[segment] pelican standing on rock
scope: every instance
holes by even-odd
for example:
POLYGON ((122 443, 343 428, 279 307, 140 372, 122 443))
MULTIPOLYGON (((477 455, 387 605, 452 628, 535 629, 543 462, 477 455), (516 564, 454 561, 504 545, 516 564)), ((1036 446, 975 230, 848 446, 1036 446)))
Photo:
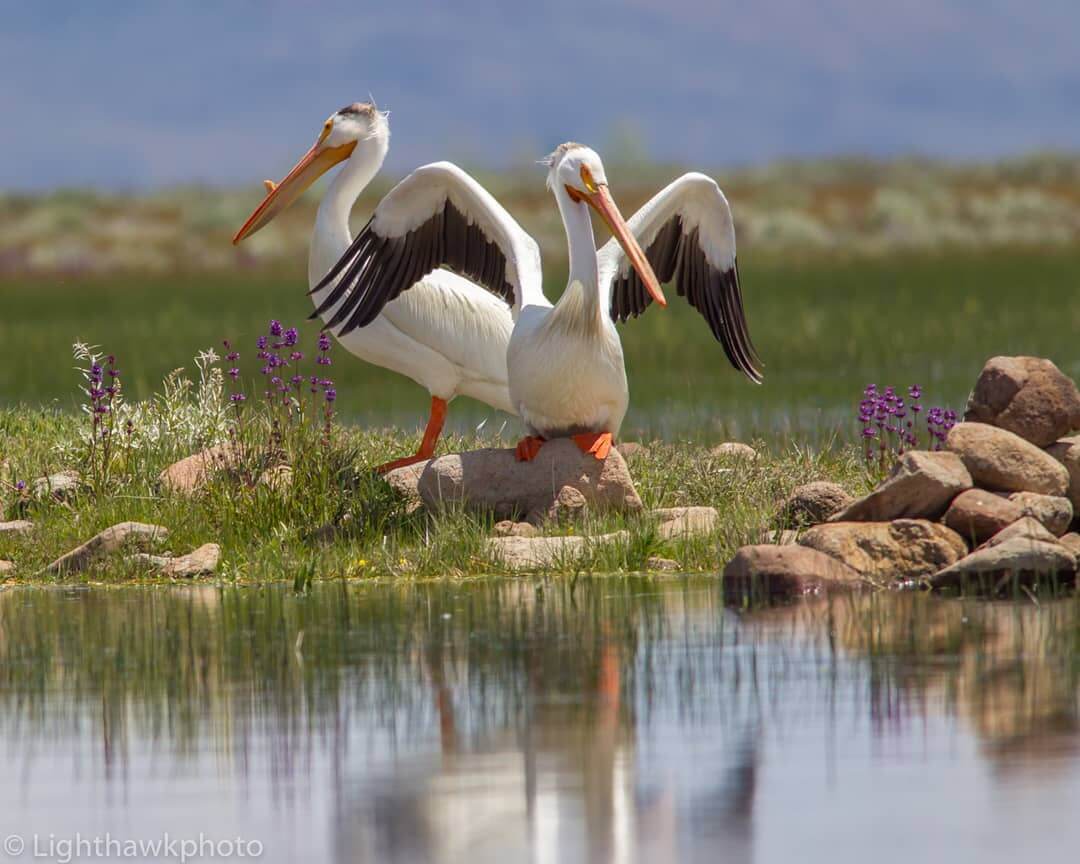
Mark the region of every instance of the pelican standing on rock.
POLYGON ((728 203, 715 181, 699 173, 685 174, 653 197, 627 224, 614 203, 600 157, 587 146, 567 142, 549 156, 547 184, 556 199, 569 245, 569 278, 566 290, 554 307, 543 294, 541 265, 536 243, 475 179, 446 161, 418 168, 383 197, 370 221, 314 290, 325 294, 317 310, 340 335, 368 326, 398 296, 407 296, 418 275, 444 265, 452 267, 511 303, 515 323, 506 356, 511 404, 531 433, 517 445, 518 459, 531 460, 548 438, 572 436, 582 450, 605 459, 625 417, 629 397, 621 343, 614 323, 641 314, 653 301, 666 306, 659 280, 675 282, 677 292, 704 316, 733 366, 756 382, 761 382, 760 363, 749 336, 738 277, 733 221, 728 203), (597 253, 589 208, 597 212, 613 233, 612 239, 597 253))
MULTIPOLYGON (((359 358, 407 376, 431 392, 431 413, 417 453, 378 467, 381 472, 431 458, 444 423, 449 402, 457 395, 466 395, 513 414, 507 383, 506 352, 514 321, 506 301, 451 271, 433 268, 411 270, 410 292, 386 304, 364 329, 351 328, 335 334, 344 347, 359 358)), ((381 168, 389 147, 388 115, 369 103, 352 103, 328 117, 315 143, 280 183, 265 181, 267 195, 233 238, 237 244, 263 227, 291 205, 319 177, 338 163, 345 162, 320 202, 309 246, 308 279, 313 290, 351 244, 349 215, 355 201, 381 168)), ((319 290, 310 292, 325 323, 337 319, 340 302, 327 303, 319 290)), ((468 262, 451 257, 444 263, 469 272, 468 262)), ((530 238, 534 255, 540 256, 530 238)))

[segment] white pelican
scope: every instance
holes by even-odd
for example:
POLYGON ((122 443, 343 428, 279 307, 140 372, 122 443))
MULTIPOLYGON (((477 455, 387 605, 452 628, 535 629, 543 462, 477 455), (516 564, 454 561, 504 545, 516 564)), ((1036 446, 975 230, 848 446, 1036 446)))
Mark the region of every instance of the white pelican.
MULTIPOLYGON (((507 383, 506 350, 514 323, 506 302, 470 281, 447 270, 412 269, 411 292, 386 304, 365 329, 352 329, 336 334, 342 346, 359 358, 407 376, 431 392, 430 416, 417 454, 379 466, 381 472, 431 458, 444 423, 449 402, 457 395, 466 395, 513 414, 507 383)), ((369 103, 354 103, 328 117, 317 140, 278 185, 266 180, 267 195, 234 237, 235 244, 259 230, 294 202, 318 177, 340 162, 345 162, 320 202, 310 243, 308 270, 309 287, 314 288, 350 245, 349 214, 357 198, 378 172, 389 148, 388 116, 369 103)), ((334 303, 325 303, 318 290, 311 291, 323 320, 329 324, 339 312, 334 303)), ((469 272, 466 262, 451 258, 446 263, 469 272)), ((539 254, 531 238, 526 238, 537 260, 539 254)))
POLYGON ((545 439, 572 435, 582 450, 604 459, 622 423, 629 400, 621 343, 613 322, 641 314, 653 300, 666 305, 658 280, 675 281, 677 292, 704 316, 733 366, 760 383, 759 362, 748 333, 737 272, 733 221, 727 201, 715 181, 699 173, 685 174, 657 194, 626 224, 612 199, 601 159, 591 148, 568 142, 548 157, 548 182, 564 222, 569 248, 569 277, 566 291, 553 307, 544 295, 537 245, 481 185, 459 168, 443 161, 419 168, 394 187, 377 206, 374 215, 315 291, 334 285, 318 307, 331 328, 340 327, 339 334, 366 327, 422 274, 442 265, 456 268, 498 296, 511 300, 515 324, 507 352, 510 398, 531 434, 518 444, 518 459, 532 459, 545 439), (613 238, 597 253, 589 208, 595 209, 612 230, 613 238))

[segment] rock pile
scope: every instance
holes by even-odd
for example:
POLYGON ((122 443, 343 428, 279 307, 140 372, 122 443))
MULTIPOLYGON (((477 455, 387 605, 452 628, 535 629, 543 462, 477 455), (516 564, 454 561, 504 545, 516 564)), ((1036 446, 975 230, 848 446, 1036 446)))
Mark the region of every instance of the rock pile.
MULTIPOLYGON (((950 429, 942 451, 909 451, 900 458, 887 479, 860 500, 844 501, 843 493, 819 483, 797 489, 780 509, 786 525, 812 525, 796 542, 844 565, 862 580, 879 584, 920 582, 935 588, 960 587, 973 582, 994 591, 1048 576, 1073 581, 1080 563, 1080 533, 1068 533, 1080 501, 1080 437, 1062 437, 1080 427, 1080 390, 1049 360, 1030 357, 993 357, 986 363, 975 385, 961 422, 950 429)), ((791 547, 753 546, 741 548, 724 573, 734 592, 774 594, 860 584, 845 571, 823 570, 819 559, 807 560, 777 550, 791 547)))

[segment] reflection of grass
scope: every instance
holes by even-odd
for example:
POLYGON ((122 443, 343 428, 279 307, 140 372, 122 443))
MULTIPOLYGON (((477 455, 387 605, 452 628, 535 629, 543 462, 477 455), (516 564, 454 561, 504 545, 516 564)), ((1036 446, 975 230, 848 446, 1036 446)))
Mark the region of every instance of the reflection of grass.
MULTIPOLYGON (((1075 299, 1080 250, 1072 248, 1049 252, 974 252, 892 256, 879 259, 760 259, 749 253, 740 261, 751 331, 766 365, 766 385, 755 388, 731 370, 699 317, 675 297, 667 310, 653 310, 622 328, 631 387, 627 435, 693 436, 713 440, 728 436, 822 440, 839 425, 850 434, 858 395, 868 382, 922 384, 928 401, 960 408, 983 360, 996 353, 1030 353, 1052 357, 1071 376, 1080 375, 1080 305, 1075 299)), ((230 335, 248 349, 270 316, 299 322, 309 311, 304 278, 299 275, 246 274, 74 279, 57 277, 10 280, 0 286, 5 313, 0 318, 0 402, 44 403, 58 398, 62 407, 71 407, 70 343, 77 338, 103 345, 119 355, 130 396, 147 396, 169 369, 189 363, 195 351, 230 335)), ((342 355, 334 369, 343 414, 362 423, 420 424, 427 398, 416 384, 342 355)), ((488 430, 499 427, 504 419, 480 406, 455 403, 450 415, 458 430, 489 416, 488 430)), ((549 260, 549 293, 556 294, 565 271, 559 262, 549 260)))

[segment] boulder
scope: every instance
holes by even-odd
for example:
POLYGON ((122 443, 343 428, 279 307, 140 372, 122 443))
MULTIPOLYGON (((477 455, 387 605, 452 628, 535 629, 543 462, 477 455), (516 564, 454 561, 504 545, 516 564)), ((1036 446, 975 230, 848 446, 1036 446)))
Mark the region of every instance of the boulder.
POLYGON ((1066 469, 1069 475, 1069 483, 1067 494, 1073 506, 1074 513, 1080 513, 1080 436, 1072 436, 1060 440, 1046 448, 1046 452, 1062 464, 1066 469))
POLYGON ((446 505, 461 505, 473 510, 492 513, 499 519, 510 519, 523 515, 535 523, 558 515, 579 503, 596 512, 639 512, 643 507, 623 457, 614 448, 603 462, 582 452, 571 439, 556 439, 545 444, 532 462, 517 462, 513 449, 486 449, 443 456, 424 463, 416 488, 428 510, 437 510, 446 505))
POLYGON ((819 524, 852 503, 853 497, 839 484, 829 481, 814 481, 796 487, 783 502, 777 517, 777 523, 786 526, 801 526, 819 524))
POLYGON ((50 475, 35 479, 32 484, 34 496, 40 499, 50 497, 58 501, 70 499, 77 491, 81 480, 78 472, 73 470, 66 470, 50 475))
POLYGON ((290 465, 280 464, 267 469, 259 476, 258 485, 264 486, 276 493, 283 494, 291 489, 293 478, 293 471, 290 465))
POLYGON ((758 544, 779 545, 791 545, 797 543, 800 531, 792 529, 777 529, 771 530, 767 529, 760 532, 758 539, 758 544))
POLYGON ((719 520, 719 513, 715 508, 704 506, 689 506, 685 507, 659 508, 651 512, 659 519, 658 531, 659 537, 664 540, 684 539, 708 535, 714 530, 719 520))
POLYGON ((0 559, 0 577, 5 577, 14 573, 15 569, 15 564, 10 561, 0 559))
POLYGON ((1067 497, 1053 496, 1030 492, 1017 492, 1009 495, 1009 500, 1020 507, 1023 515, 1033 517, 1043 524, 1053 535, 1060 536, 1066 533, 1072 521, 1074 512, 1071 501, 1067 497))
POLYGON ((129 543, 142 548, 167 537, 169 531, 161 526, 135 522, 123 522, 102 531, 80 546, 57 559, 45 568, 45 572, 51 574, 69 574, 83 571, 96 561, 108 555, 118 552, 124 545, 129 543))
MULTIPOLYGON (((1025 583, 1029 583, 1043 576, 1058 576, 1070 580, 1076 572, 1076 555, 1057 541, 1050 542, 1019 537, 1013 537, 996 544, 982 547, 930 577, 930 584, 934 589, 957 587, 972 579, 993 577, 1008 581, 1017 576, 1025 583)), ((999 590, 1003 585, 998 583, 993 590, 999 590)))
POLYGON ((943 520, 946 525, 967 540, 974 546, 981 544, 995 534, 1024 516, 1021 506, 998 494, 979 489, 970 489, 961 493, 954 499, 946 512, 943 520))
POLYGON ((510 520, 504 520, 495 524, 493 528, 493 532, 495 536, 509 536, 532 537, 540 535, 540 529, 528 522, 518 522, 510 520))
POLYGON ((159 474, 158 481, 159 485, 164 492, 180 495, 193 495, 202 489, 214 474, 235 464, 236 454, 230 444, 220 444, 187 457, 167 467, 159 474))
POLYGON ((1057 496, 1064 495, 1069 485, 1069 474, 1065 467, 1052 456, 1012 432, 983 423, 965 422, 955 425, 949 432, 944 446, 960 457, 976 485, 990 490, 1007 492, 1028 491, 1057 496))
POLYGON ((1072 430, 1080 428, 1080 394, 1074 382, 1047 359, 1023 356, 1011 357, 1000 356, 989 359, 981 372, 966 407, 964 419, 993 425, 1007 430, 1038 446, 1048 445, 1072 430))
POLYGON ((1080 533, 1070 532, 1059 538, 1058 541, 1062 546, 1072 553, 1080 564, 1080 533))
POLYGON ((221 550, 219 544, 209 543, 201 546, 186 555, 177 557, 159 556, 142 553, 129 556, 128 560, 155 570, 160 575, 173 578, 192 578, 211 575, 215 572, 219 562, 221 550))
POLYGON ((15 521, 0 522, 0 534, 7 534, 24 535, 30 533, 34 527, 32 522, 24 520, 13 520, 15 521))
POLYGON ((650 572, 676 572, 680 570, 681 566, 678 561, 658 556, 650 556, 645 563, 646 570, 650 572))
POLYGON ((800 536, 798 543, 829 555, 847 564, 864 576, 879 582, 910 579, 931 575, 954 563, 968 553, 967 545, 961 536, 946 526, 925 520, 900 519, 890 522, 830 522, 810 528, 800 536))
POLYGON ((616 448, 625 460, 629 461, 647 458, 650 454, 650 450, 646 445, 636 442, 623 442, 618 444, 616 448))
POLYGON ((909 451, 899 458, 888 478, 875 490, 850 504, 830 517, 830 521, 839 522, 868 521, 886 521, 898 518, 939 518, 957 494, 972 487, 972 477, 957 454, 947 452, 909 451))
POLYGON ((1041 523, 1032 517, 1025 516, 998 532, 987 540, 980 548, 991 547, 1015 539, 1052 543, 1057 542, 1057 538, 1041 523))
POLYGON ((630 539, 628 531, 618 531, 613 533, 591 537, 577 535, 569 536, 540 536, 536 537, 510 536, 490 538, 486 546, 489 556, 511 570, 540 569, 549 567, 570 566, 597 546, 615 542, 626 542, 630 539))
POLYGON ((811 548, 797 545, 780 546, 769 544, 742 546, 723 570, 723 592, 729 601, 747 598, 776 599, 823 589, 846 589, 861 586, 866 582, 857 571, 835 558, 811 548))
POLYGON ((758 457, 756 450, 749 445, 739 442, 724 442, 711 448, 710 453, 712 456, 734 461, 738 460, 755 461, 758 457))

